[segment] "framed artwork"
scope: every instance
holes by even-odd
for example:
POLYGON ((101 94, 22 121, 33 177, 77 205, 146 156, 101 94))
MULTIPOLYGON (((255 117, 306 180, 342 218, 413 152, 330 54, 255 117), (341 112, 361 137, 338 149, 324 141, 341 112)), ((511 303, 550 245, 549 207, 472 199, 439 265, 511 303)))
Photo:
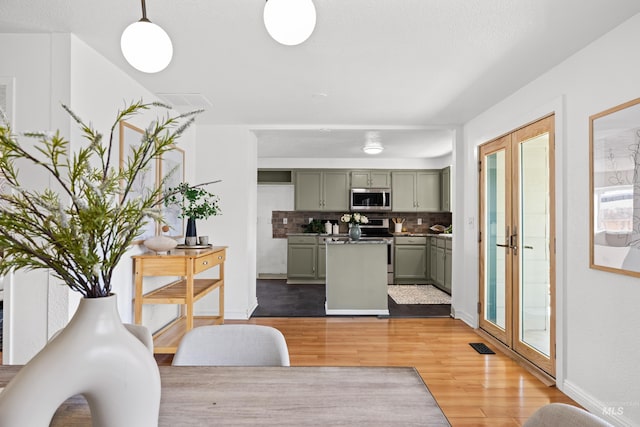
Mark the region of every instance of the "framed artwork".
MULTIPOLYGON (((185 170, 184 166, 185 156, 184 150, 175 147, 170 151, 164 152, 160 164, 160 176, 162 177, 163 195, 169 188, 176 187, 185 180, 185 170)), ((184 219, 179 217, 181 212, 178 206, 172 206, 162 206, 163 211, 163 216, 170 229, 166 234, 171 237, 184 237, 184 219)))
MULTIPOLYGON (((119 130, 120 142, 120 167, 123 167, 133 148, 138 147, 144 134, 144 131, 126 122, 121 121, 119 130)), ((158 161, 150 162, 147 169, 139 173, 129 196, 131 198, 148 194, 158 186, 158 161)), ((140 244, 146 239, 157 235, 158 229, 158 224, 153 219, 148 219, 141 232, 136 238, 133 243, 140 244)))
POLYGON ((640 277, 640 98, 639 98, 594 115, 590 119, 590 268, 640 277))

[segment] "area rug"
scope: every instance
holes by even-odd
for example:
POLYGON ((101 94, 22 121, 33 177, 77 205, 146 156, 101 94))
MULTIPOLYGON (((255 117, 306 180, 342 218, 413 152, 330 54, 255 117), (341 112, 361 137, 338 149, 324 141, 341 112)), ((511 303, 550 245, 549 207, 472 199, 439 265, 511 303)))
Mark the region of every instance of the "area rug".
POLYGON ((432 285, 388 285, 388 295, 398 304, 451 304, 451 296, 432 285))

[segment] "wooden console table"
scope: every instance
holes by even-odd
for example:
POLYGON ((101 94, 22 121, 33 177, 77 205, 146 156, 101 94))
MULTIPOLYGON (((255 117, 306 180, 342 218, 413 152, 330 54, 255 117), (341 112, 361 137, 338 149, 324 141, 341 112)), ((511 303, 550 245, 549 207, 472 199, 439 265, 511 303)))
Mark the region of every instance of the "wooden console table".
POLYGON ((226 256, 226 246, 207 249, 176 249, 165 255, 146 254, 133 256, 134 264, 135 287, 134 300, 134 324, 142 324, 142 304, 181 304, 181 315, 153 335, 154 341, 154 353, 175 353, 180 340, 185 333, 193 328, 194 324, 222 324, 224 320, 224 263, 226 256), (202 316, 194 317, 193 308, 194 303, 215 289, 219 291, 219 311, 217 316, 202 316), (144 276, 180 276, 177 280, 143 295, 143 280, 144 276), (196 279, 195 275, 219 265, 219 277, 215 279, 196 279))

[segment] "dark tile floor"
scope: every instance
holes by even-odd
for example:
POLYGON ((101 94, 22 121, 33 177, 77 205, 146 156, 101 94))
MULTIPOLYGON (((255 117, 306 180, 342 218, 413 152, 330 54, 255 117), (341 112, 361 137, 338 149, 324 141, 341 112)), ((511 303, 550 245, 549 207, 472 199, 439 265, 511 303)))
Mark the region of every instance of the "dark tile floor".
MULTIPOLYGON (((285 280, 257 280, 257 290, 258 308, 253 312, 252 317, 325 317, 324 303, 325 299, 325 285, 287 285, 285 280)), ((397 304, 389 297, 389 307, 390 317, 449 317, 451 309, 450 304, 397 304)))

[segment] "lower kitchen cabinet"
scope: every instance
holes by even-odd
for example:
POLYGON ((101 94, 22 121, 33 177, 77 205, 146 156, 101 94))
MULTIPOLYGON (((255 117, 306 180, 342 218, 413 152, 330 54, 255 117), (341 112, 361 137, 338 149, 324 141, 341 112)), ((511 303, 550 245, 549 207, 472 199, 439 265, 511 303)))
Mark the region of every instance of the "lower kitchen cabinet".
POLYGON ((399 236, 395 238, 394 257, 394 283, 398 284, 407 283, 415 284, 428 282, 427 271, 427 237, 399 236))
POLYGON ((429 244, 429 278, 432 284, 436 284, 437 280, 438 263, 437 244, 437 238, 431 236, 429 244))
POLYGON ((451 290, 452 286, 451 284, 452 266, 452 250, 451 241, 450 239, 446 242, 449 245, 445 247, 445 256, 444 269, 445 273, 444 282, 444 287, 445 291, 451 294, 451 290))
POLYGON ((451 292, 451 274, 452 243, 451 238, 439 237, 430 237, 430 244, 429 277, 432 284, 450 294, 451 292))
POLYGON ((287 260, 287 284, 294 284, 319 283, 324 283, 326 266, 326 255, 324 241, 319 246, 317 235, 294 235, 288 237, 287 260))

